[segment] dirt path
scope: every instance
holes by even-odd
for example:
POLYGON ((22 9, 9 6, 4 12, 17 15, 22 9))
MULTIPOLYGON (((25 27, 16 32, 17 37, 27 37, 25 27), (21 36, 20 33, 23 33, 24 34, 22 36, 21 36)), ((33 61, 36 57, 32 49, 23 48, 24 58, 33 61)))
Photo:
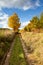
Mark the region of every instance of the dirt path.
POLYGON ((27 49, 25 43, 22 38, 21 35, 19 36, 21 41, 24 52, 26 60, 28 64, 29 65, 29 60, 28 56, 29 54, 27 49))
MULTIPOLYGON (((26 47, 24 42, 22 38, 21 39, 21 35, 19 35, 22 45, 25 56, 27 63, 29 65, 28 58, 28 54, 29 54, 26 47)), ((12 50, 12 49, 14 45, 14 43, 15 39, 12 43, 11 47, 8 54, 7 55, 4 65, 9 65, 9 61, 12 50)))
POLYGON ((11 47, 7 55, 4 65, 9 65, 9 60, 12 50, 12 49, 14 45, 14 43, 15 39, 12 43, 11 47))

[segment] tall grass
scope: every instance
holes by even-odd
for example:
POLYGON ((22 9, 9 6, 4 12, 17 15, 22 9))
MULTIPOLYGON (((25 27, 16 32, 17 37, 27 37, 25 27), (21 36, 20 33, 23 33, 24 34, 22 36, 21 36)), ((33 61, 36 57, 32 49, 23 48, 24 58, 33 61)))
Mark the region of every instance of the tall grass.
POLYGON ((32 64, 35 65, 43 65, 43 33, 39 33, 31 32, 25 32, 21 34, 22 38, 26 44, 26 46, 28 50, 29 56, 28 54, 29 59, 29 63, 32 65, 32 64))
POLYGON ((1 62, 5 54, 9 49, 12 41, 13 41, 14 36, 12 31, 11 30, 7 30, 6 28, 6 30, 2 29, 0 31, 0 65, 1 63, 1 62))

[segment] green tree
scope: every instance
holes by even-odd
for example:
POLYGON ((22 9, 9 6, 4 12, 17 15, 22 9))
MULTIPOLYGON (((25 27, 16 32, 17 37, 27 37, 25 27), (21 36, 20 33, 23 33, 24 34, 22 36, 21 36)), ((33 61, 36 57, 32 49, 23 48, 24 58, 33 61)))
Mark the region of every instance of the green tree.
POLYGON ((41 13, 40 18, 40 27, 43 28, 43 13, 41 13))
POLYGON ((34 16, 30 22, 33 24, 34 29, 35 28, 40 28, 39 24, 40 24, 39 18, 36 16, 35 17, 34 16))
POLYGON ((35 16, 33 17, 31 21, 30 19, 30 23, 26 26, 25 26, 24 30, 29 31, 41 31, 39 30, 43 29, 43 14, 42 12, 39 19, 37 16, 35 16))

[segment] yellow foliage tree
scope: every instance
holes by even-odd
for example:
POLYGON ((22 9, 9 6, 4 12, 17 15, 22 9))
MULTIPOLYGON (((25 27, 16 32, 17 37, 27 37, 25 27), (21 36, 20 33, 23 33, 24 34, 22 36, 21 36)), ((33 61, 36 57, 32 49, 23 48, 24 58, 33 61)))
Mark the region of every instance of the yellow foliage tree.
POLYGON ((19 27, 20 27, 20 24, 18 16, 16 13, 14 14, 8 18, 8 26, 12 28, 13 28, 14 31, 17 32, 19 27))

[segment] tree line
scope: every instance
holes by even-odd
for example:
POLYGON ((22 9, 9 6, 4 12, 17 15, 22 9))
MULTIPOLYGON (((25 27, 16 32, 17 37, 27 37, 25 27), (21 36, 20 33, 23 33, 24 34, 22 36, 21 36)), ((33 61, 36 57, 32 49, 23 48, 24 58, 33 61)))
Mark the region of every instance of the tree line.
POLYGON ((24 27, 24 31, 38 31, 43 30, 43 13, 41 13, 40 17, 35 16, 31 19, 29 24, 28 25, 24 27))

